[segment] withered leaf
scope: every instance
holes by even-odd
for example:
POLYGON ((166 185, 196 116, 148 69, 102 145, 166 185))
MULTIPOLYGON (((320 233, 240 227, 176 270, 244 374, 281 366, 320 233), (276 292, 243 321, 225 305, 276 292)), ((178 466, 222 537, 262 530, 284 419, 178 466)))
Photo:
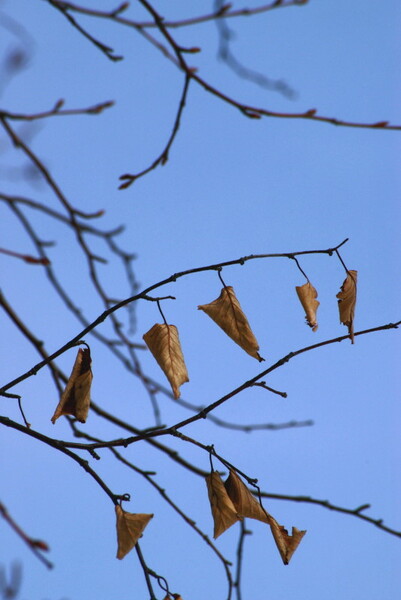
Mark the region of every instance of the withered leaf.
POLYGON ((247 517, 259 520, 270 525, 272 533, 284 564, 288 564, 306 531, 301 531, 294 527, 292 529, 292 536, 289 536, 285 528, 277 523, 277 521, 266 511, 261 506, 236 473, 231 470, 229 476, 224 485, 231 500, 237 512, 239 518, 247 517))
POLYGON ((306 532, 298 530, 296 527, 292 527, 292 535, 290 536, 285 528, 277 523, 275 519, 271 517, 270 527, 275 541, 284 564, 287 565, 291 559, 294 553, 306 532))
POLYGON ((316 290, 312 284, 308 280, 308 282, 301 286, 296 286, 296 290, 297 294, 306 314, 306 321, 308 325, 312 328, 312 331, 316 331, 318 329, 318 325, 316 315, 317 310, 320 302, 316 300, 318 295, 316 290))
POLYGON ((184 383, 189 381, 188 375, 182 352, 177 329, 175 325, 159 324, 155 324, 147 333, 143 335, 143 339, 154 357, 165 374, 171 386, 176 399, 180 397, 180 386, 184 383))
POLYGON ((231 470, 229 476, 224 484, 226 490, 240 518, 246 517, 256 519, 270 524, 270 515, 264 511, 260 504, 235 472, 231 470))
POLYGON ((340 292, 337 294, 339 311, 340 322, 347 326, 352 343, 354 343, 354 329, 353 325, 356 301, 357 289, 357 271, 353 270, 349 270, 347 276, 342 285, 340 292))
POLYGON ((265 360, 258 354, 259 345, 251 329, 246 316, 243 311, 232 287, 228 286, 222 288, 219 298, 208 304, 200 305, 197 308, 203 311, 218 324, 228 336, 250 355, 260 361, 265 360))
POLYGON ((213 519, 214 519, 214 537, 215 539, 235 523, 240 520, 235 507, 227 492, 227 491, 219 474, 215 470, 211 474, 206 477, 206 481, 213 519))
POLYGON ((153 514, 135 514, 126 512, 118 504, 115 507, 117 522, 116 520, 118 546, 117 555, 117 559, 122 559, 135 545, 141 536, 148 523, 153 516, 153 514))
POLYGON ((93 377, 91 369, 91 358, 89 348, 82 348, 78 350, 76 359, 65 389, 60 399, 59 403, 51 420, 54 423, 60 416, 69 414, 75 417, 79 421, 85 423, 88 414, 90 403, 90 390, 93 377))

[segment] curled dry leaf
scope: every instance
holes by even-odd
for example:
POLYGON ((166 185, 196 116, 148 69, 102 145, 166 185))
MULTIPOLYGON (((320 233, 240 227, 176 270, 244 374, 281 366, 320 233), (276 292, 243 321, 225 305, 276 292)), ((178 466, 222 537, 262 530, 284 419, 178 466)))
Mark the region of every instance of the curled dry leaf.
POLYGON ((283 526, 279 525, 277 521, 266 511, 262 507, 235 472, 232 469, 224 485, 218 472, 212 472, 206 479, 214 524, 214 538, 218 537, 232 525, 243 518, 254 518, 269 525, 277 547, 284 564, 288 564, 291 558, 306 532, 293 527, 291 537, 283 526))
POLYGON ((353 270, 349 270, 347 276, 342 285, 340 292, 337 294, 339 310, 340 322, 347 326, 352 343, 354 343, 354 330, 353 325, 356 301, 357 285, 357 271, 353 270))
POLYGON ((222 289, 219 297, 211 303, 203 305, 199 305, 197 308, 203 311, 219 325, 227 335, 250 355, 260 361, 265 360, 258 354, 259 345, 251 329, 246 316, 243 311, 232 287, 227 286, 222 289))
POLYGON ((297 294, 306 314, 306 321, 308 325, 312 328, 312 331, 316 331, 318 329, 318 325, 316 315, 317 310, 320 302, 316 300, 318 295, 316 290, 312 284, 308 280, 308 282, 301 286, 296 286, 296 290, 297 294))
POLYGON ((264 510, 260 504, 248 489, 239 477, 234 471, 230 470, 230 474, 224 484, 226 490, 240 518, 246 517, 256 519, 270 524, 270 516, 264 510))
POLYGON ((239 519, 236 509, 228 494, 219 474, 214 470, 210 475, 206 477, 206 481, 213 519, 214 519, 214 537, 215 539, 225 531, 232 525, 238 521, 239 519))
POLYGON ((262 507, 235 472, 231 470, 228 478, 224 484, 228 494, 236 509, 240 519, 245 517, 259 520, 270 525, 272 533, 284 564, 288 564, 290 560, 306 531, 300 531, 293 526, 292 532, 292 536, 289 536, 285 528, 277 523, 277 521, 266 511, 262 507))
POLYGON ((135 545, 141 536, 148 523, 153 516, 153 514, 135 514, 126 512, 118 504, 115 507, 117 522, 116 520, 118 546, 117 555, 117 559, 122 559, 135 545))
POLYGON ((180 386, 184 383, 189 381, 188 375, 182 352, 177 329, 175 325, 159 324, 155 324, 147 333, 143 335, 143 339, 154 357, 165 374, 171 386, 176 399, 180 397, 180 386))
POLYGON ((287 565, 291 559, 294 553, 306 532, 307 531, 301 531, 294 527, 292 529, 292 535, 290 536, 285 528, 277 523, 274 518, 271 517, 270 527, 275 541, 284 564, 287 565))
POLYGON ((60 416, 69 414, 75 417, 79 421, 85 423, 88 414, 90 403, 90 390, 93 377, 91 369, 91 358, 89 348, 78 349, 77 356, 72 371, 58 405, 51 420, 54 423, 60 416))

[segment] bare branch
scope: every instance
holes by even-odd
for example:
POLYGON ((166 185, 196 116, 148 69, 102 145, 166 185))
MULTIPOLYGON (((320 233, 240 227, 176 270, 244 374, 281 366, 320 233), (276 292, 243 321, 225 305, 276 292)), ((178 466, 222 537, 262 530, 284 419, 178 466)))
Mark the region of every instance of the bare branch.
POLYGON ((65 447, 64 444, 39 432, 18 423, 6 417, 0 416, 0 423, 36 439, 41 442, 44 443, 68 456, 76 462, 90 475, 109 497, 115 505, 118 501, 121 496, 113 493, 101 478, 89 465, 88 461, 85 460, 65 447))
POLYGON ((76 29, 93 44, 108 58, 113 61, 120 61, 124 57, 113 54, 113 49, 106 45, 101 42, 95 38, 88 32, 73 18, 62 4, 54 0, 47 0, 49 4, 61 12, 74 28, 76 29))
MULTIPOLYGON (((343 127, 390 130, 397 131, 401 130, 401 125, 391 124, 385 120, 381 120, 370 123, 362 123, 344 120, 336 117, 329 117, 318 114, 317 108, 310 108, 302 112, 293 113, 289 112, 273 111, 241 103, 218 89, 196 74, 195 70, 189 66, 183 57, 183 50, 168 31, 174 25, 163 18, 147 0, 138 0, 149 13, 154 21, 150 23, 138 23, 118 16, 120 11, 105 12, 79 7, 67 2, 60 2, 56 0, 47 0, 54 6, 63 11, 74 10, 94 17, 105 18, 133 28, 143 34, 144 28, 152 26, 158 29, 173 52, 172 57, 165 47, 149 36, 148 40, 152 43, 166 56, 174 62, 179 68, 185 72, 187 77, 198 83, 204 90, 237 109, 245 116, 252 118, 268 117, 273 118, 309 120, 343 127)), ((266 11, 275 8, 299 4, 305 4, 305 1, 285 3, 278 1, 257 9, 242 9, 242 11, 233 11, 231 15, 224 10, 218 14, 214 13, 204 20, 213 20, 217 18, 226 18, 230 16, 244 16, 266 11)), ((194 19, 192 23, 180 21, 180 25, 197 23, 194 19)))
POLYGON ((288 253, 250 255, 234 260, 219 263, 202 267, 198 267, 177 273, 159 282, 148 287, 141 292, 114 305, 106 310, 90 324, 85 327, 81 332, 52 354, 45 360, 39 363, 22 375, 0 388, 0 395, 12 387, 31 376, 34 375, 49 362, 55 359, 82 339, 85 335, 93 330, 109 316, 124 306, 129 304, 142 298, 146 298, 150 292, 169 283, 175 282, 176 280, 185 276, 207 271, 220 269, 223 267, 237 265, 244 265, 247 261, 255 259, 274 258, 292 258, 299 255, 320 254, 326 254, 330 256, 340 247, 349 240, 345 239, 340 244, 335 247, 324 250, 318 250, 300 251, 288 253))
POLYGON ((317 499, 307 496, 297 496, 281 494, 274 494, 265 492, 261 492, 261 496, 265 498, 280 500, 286 500, 296 502, 318 505, 333 511, 354 516, 358 518, 374 525, 380 529, 388 533, 397 537, 401 537, 401 532, 389 527, 384 524, 382 519, 375 519, 361 513, 366 509, 370 508, 370 504, 364 504, 354 509, 349 509, 332 504, 330 501, 317 499))
POLYGON ((49 569, 53 568, 53 564, 41 553, 49 550, 48 545, 44 541, 32 538, 25 533, 25 532, 10 515, 4 504, 0 503, 0 514, 4 519, 10 526, 14 531, 24 542, 41 562, 49 569))
MULTIPOLYGON (((33 121, 56 116, 66 116, 89 115, 98 115, 106 109, 114 106, 114 101, 106 101, 86 108, 78 109, 61 109, 64 104, 64 100, 58 100, 52 109, 38 113, 26 114, 9 112, 11 111, 0 110, 0 116, 9 120, 22 121, 33 121)), ((98 214, 94 216, 99 216, 99 212, 98 214)))
MULTIPOLYGON (((205 419, 208 413, 214 410, 221 405, 244 390, 252 386, 261 378, 287 363, 293 358, 303 353, 328 345, 349 339, 349 335, 345 335, 302 348, 286 355, 271 366, 254 377, 233 390, 218 400, 208 405, 199 413, 191 417, 177 423, 173 426, 154 431, 141 435, 121 440, 116 440, 111 444, 114 446, 125 446, 148 438, 171 434, 176 435, 178 429, 182 429, 188 425, 201 419, 205 419)), ((355 337, 361 335, 369 334, 375 332, 398 328, 401 323, 401 321, 396 322, 368 329, 354 333, 355 337)), ((97 448, 96 444, 90 447, 97 448)))
MULTIPOLYGON (((249 16, 261 14, 278 8, 282 8, 294 6, 300 6, 306 4, 309 0, 274 0, 273 2, 258 7, 238 9, 233 9, 230 3, 225 4, 209 14, 172 21, 167 19, 164 20, 165 27, 174 29, 189 26, 197 25, 203 23, 222 19, 249 16)), ((53 0, 52 4, 57 4, 68 10, 94 17, 109 19, 117 23, 141 29, 158 27, 154 21, 136 21, 120 16, 121 12, 128 8, 128 3, 123 3, 114 10, 108 12, 81 6, 62 0, 53 0)))
POLYGON ((187 97, 190 79, 186 74, 183 90, 172 132, 164 149, 157 159, 156 158, 150 166, 142 171, 134 175, 128 174, 121 175, 119 179, 125 182, 119 186, 119 189, 126 189, 137 179, 143 176, 160 165, 165 165, 168 160, 169 151, 178 132, 180 125, 182 115, 185 105, 187 97))

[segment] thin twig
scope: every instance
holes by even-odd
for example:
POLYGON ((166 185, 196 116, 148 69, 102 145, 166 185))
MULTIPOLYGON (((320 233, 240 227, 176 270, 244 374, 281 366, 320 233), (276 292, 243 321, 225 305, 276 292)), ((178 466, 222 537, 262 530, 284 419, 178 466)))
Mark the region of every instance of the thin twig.
POLYGON ((230 586, 232 585, 231 573, 229 567, 231 564, 221 553, 206 534, 196 525, 195 521, 188 516, 167 494, 164 488, 159 485, 149 473, 140 469, 127 460, 112 447, 111 450, 118 460, 136 472, 142 475, 146 480, 149 483, 154 487, 163 498, 181 517, 205 542, 213 551, 221 561, 225 569, 227 578, 230 586))
POLYGON ((41 540, 37 540, 32 538, 28 536, 25 532, 16 522, 10 515, 8 511, 4 505, 0 502, 0 514, 6 521, 14 531, 24 542, 41 562, 49 569, 53 569, 53 564, 47 559, 43 556, 42 552, 48 550, 47 544, 41 540))
MULTIPOLYGON (((38 339, 28 328, 22 320, 17 314, 14 309, 6 299, 1 290, 0 291, 0 305, 14 324, 32 344, 45 361, 48 359, 48 355, 43 346, 43 341, 38 339)), ((56 367, 51 361, 48 365, 57 390, 61 394, 62 390, 62 386, 60 382, 60 373, 56 367)))
POLYGON ((95 115, 99 114, 104 110, 113 106, 114 106, 114 101, 106 101, 86 108, 78 109, 62 109, 64 102, 63 100, 59 100, 51 110, 30 114, 9 112, 11 111, 0 110, 0 116, 10 120, 25 121, 32 121, 57 116, 66 116, 89 115, 95 115))
POLYGON ((224 62, 229 68, 241 78, 250 81, 263 88, 280 93, 284 96, 290 99, 295 98, 296 94, 294 90, 283 80, 274 80, 261 73, 247 67, 242 64, 231 51, 230 43, 234 34, 228 26, 224 17, 224 8, 228 6, 224 4, 224 0, 214 0, 215 13, 220 15, 214 20, 219 34, 219 39, 218 58, 224 62))
MULTIPOLYGON (((190 269, 176 273, 165 279, 146 288, 141 292, 122 301, 107 309, 73 338, 53 353, 45 360, 37 364, 28 371, 8 383, 0 388, 0 395, 17 384, 35 374, 47 364, 62 354, 68 349, 72 347, 88 333, 92 331, 108 317, 121 308, 131 303, 149 295, 150 292, 167 284, 174 282, 183 277, 201 272, 214 271, 222 267, 237 265, 243 265, 249 260, 269 258, 286 258, 297 255, 322 254, 326 254, 330 256, 340 247, 349 240, 345 238, 338 246, 324 250, 318 250, 302 251, 287 253, 262 254, 245 256, 238 259, 201 267, 190 269)), ((383 328, 395 327, 392 323, 383 328)))
POLYGON ((242 600, 241 587, 241 579, 243 563, 244 548, 245 536, 252 533, 246 529, 246 522, 243 518, 240 522, 240 533, 238 542, 237 547, 237 562, 236 575, 234 585, 236 592, 237 600, 242 600))
POLYGON ((136 552, 143 571, 146 583, 150 596, 150 600, 157 600, 153 589, 152 584, 150 577, 150 570, 146 563, 141 550, 139 543, 138 542, 135 546, 135 548, 136 552))
MULTIPOLYGON (((275 0, 272 2, 258 7, 238 9, 232 9, 232 5, 228 3, 219 9, 205 15, 172 21, 173 20, 164 19, 164 25, 169 28, 178 28, 196 25, 207 22, 223 18, 231 18, 257 15, 278 8, 282 8, 306 4, 309 0, 275 0)), ((81 6, 62 0, 53 0, 53 4, 57 2, 61 6, 69 10, 90 16, 109 19, 118 23, 140 29, 151 28, 156 28, 155 21, 136 21, 120 16, 121 12, 127 8, 127 3, 124 3, 112 11, 103 11, 81 6)))
POLYGON ((262 382, 258 382, 252 385, 261 387, 271 392, 284 398, 287 398, 287 393, 276 390, 267 385, 263 380, 262 382))
POLYGON ((196 74, 195 69, 189 66, 183 57, 183 50, 170 34, 169 29, 180 26, 199 23, 203 21, 236 16, 248 16, 276 8, 307 3, 303 0, 286 3, 282 2, 275 2, 256 9, 242 9, 238 11, 224 11, 219 14, 213 13, 197 20, 193 19, 184 20, 174 23, 164 19, 147 0, 138 0, 148 12, 152 18, 152 22, 139 23, 119 16, 118 10, 106 12, 76 6, 71 3, 57 0, 50 0, 53 6, 57 5, 60 10, 73 10, 95 17, 107 19, 132 28, 144 36, 146 27, 153 27, 158 29, 172 51, 172 56, 167 49, 151 36, 147 36, 148 40, 156 47, 191 79, 199 84, 204 90, 237 109, 245 116, 252 118, 268 117, 285 119, 308 120, 344 127, 370 129, 401 130, 401 125, 392 125, 387 120, 382 120, 371 123, 361 123, 320 115, 315 107, 296 113, 273 111, 244 104, 230 97, 196 74))
POLYGON ((284 494, 276 494, 264 492, 260 492, 262 497, 277 500, 283 500, 318 505, 333 511, 351 515, 363 520, 374 525, 380 529, 390 534, 401 538, 401 531, 396 530, 385 525, 384 524, 382 519, 375 519, 361 513, 370 507, 370 504, 364 504, 354 509, 348 509, 334 504, 327 500, 323 500, 301 495, 296 496, 284 494))
POLYGON ((0 416, 0 423, 6 426, 21 432, 67 455, 80 465, 96 482, 110 498, 115 505, 117 502, 118 495, 114 494, 101 478, 89 465, 88 461, 83 459, 79 456, 67 448, 63 443, 58 441, 30 428, 24 426, 4 416, 0 416))
POLYGON ((88 32, 70 15, 65 7, 60 3, 53 0, 47 0, 48 3, 61 12, 74 28, 76 29, 93 44, 108 58, 113 61, 120 61, 124 57, 113 54, 113 49, 106 45, 101 42, 95 38, 88 32))
MULTIPOLYGON (((120 440, 115 440, 110 444, 114 446, 126 446, 139 441, 145 439, 167 435, 177 435, 177 430, 197 421, 206 418, 207 414, 244 390, 252 386, 261 378, 287 363, 293 358, 306 352, 349 339, 349 335, 345 335, 311 345, 290 353, 280 359, 268 368, 219 399, 205 407, 202 411, 193 416, 179 422, 172 426, 133 437, 120 440)), ((368 334, 375 332, 398 328, 401 323, 401 321, 384 325, 360 331, 353 334, 356 336, 368 334)), ((100 447, 95 444, 88 446, 93 448, 100 447)), ((67 441, 65 445, 69 445, 67 441)))
POLYGON ((137 179, 143 176, 160 165, 165 165, 168 160, 170 149, 178 132, 183 112, 186 102, 190 81, 190 77, 186 74, 184 82, 184 85, 175 120, 170 136, 165 147, 159 156, 153 161, 151 165, 142 171, 136 174, 123 174, 119 179, 124 182, 119 187, 119 189, 126 189, 137 179))

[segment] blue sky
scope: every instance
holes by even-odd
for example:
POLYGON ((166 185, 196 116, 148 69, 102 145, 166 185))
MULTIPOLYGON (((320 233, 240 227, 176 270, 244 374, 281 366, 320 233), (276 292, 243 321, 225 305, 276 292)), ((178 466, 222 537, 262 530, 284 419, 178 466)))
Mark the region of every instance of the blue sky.
MULTIPOLYGON (((5 24, 5 15, 23 26, 32 56, 25 70, 9 81, 2 70, 0 109, 28 114, 49 109, 62 97, 66 108, 84 108, 111 99, 116 105, 100 115, 67 117, 17 125, 72 204, 86 211, 106 210, 99 225, 107 229, 126 224, 119 241, 126 250, 136 252, 135 273, 142 289, 179 271, 259 253, 279 253, 332 247, 349 237, 341 253, 346 265, 359 273, 356 331, 399 320, 400 132, 339 127, 310 121, 286 119, 251 119, 192 84, 180 128, 167 162, 123 191, 117 191, 120 174, 144 170, 163 149, 171 130, 184 81, 181 72, 132 29, 78 15, 79 23, 125 58, 116 64, 108 60, 44 0, 0 1, 0 59, 21 43, 5 24)), ((313 427, 245 433, 222 429, 207 421, 193 424, 184 433, 216 448, 217 452, 250 476, 257 477, 263 490, 280 494, 306 495, 351 509, 370 502, 367 514, 400 531, 399 368, 399 334, 389 330, 300 355, 273 373, 266 383, 289 394, 286 400, 257 388, 243 392, 216 410, 216 416, 235 423, 277 423, 313 419, 313 427)), ((231 47, 243 64, 275 79, 284 79, 298 94, 293 101, 238 78, 217 58, 217 33, 213 22, 172 31, 179 44, 202 47, 190 60, 204 79, 239 101, 275 111, 299 112, 314 108, 322 115, 356 122, 401 124, 399 61, 399 4, 317 0, 229 22, 236 35, 231 47)), ((22 600, 145 599, 149 597, 135 553, 117 562, 113 505, 85 472, 58 452, 5 427, 0 438, 1 500, 30 535, 48 541, 55 568, 49 573, 2 521, 0 563, 7 566, 15 559, 23 564, 22 600)), ((337 296, 345 274, 335 255, 302 257, 301 265, 319 292, 319 329, 315 334, 307 327, 294 288, 305 281, 293 262, 283 258, 259 260, 223 269, 225 283, 234 287, 267 361, 260 365, 234 344, 196 307, 218 297, 222 285, 213 271, 190 276, 164 287, 160 293, 177 297, 162 304, 168 322, 178 326, 191 382, 182 387, 182 398, 200 406, 218 399, 289 352, 346 333, 338 319, 337 296)), ((290 565, 284 568, 267 528, 261 522, 246 523, 253 532, 246 540, 243 580, 243 598, 284 600, 387 599, 400 587, 399 539, 359 519, 309 504, 270 500, 265 506, 281 524, 308 530, 290 565)), ((140 476, 123 469, 103 450, 100 461, 91 461, 113 491, 132 494, 125 510, 156 514, 140 543, 147 561, 186 600, 224 600, 227 586, 221 564, 140 476)), ((81 326, 50 287, 43 269, 0 254, 2 292, 51 353, 80 332, 81 326)), ((139 427, 153 426, 151 406, 140 384, 89 335, 93 361, 93 401, 139 427)), ((214 532, 204 480, 177 467, 163 454, 139 443, 124 452, 139 468, 157 471, 156 480, 209 536, 214 532)), ((58 242, 46 251, 56 272, 88 319, 93 321, 104 309, 87 279, 87 268, 71 234, 40 213, 28 213, 42 238, 58 242)), ((74 439, 66 422, 49 423, 59 398, 48 373, 44 370, 17 387, 32 428, 61 440, 74 439)), ((5 194, 27 196, 60 211, 59 203, 42 181, 23 179, 26 158, 12 149, 2 129, 0 136, 1 191, 5 194)), ((33 367, 40 357, 0 312, 2 383, 33 367)), ((1 247, 35 255, 35 249, 5 204, 0 202, 1 247)), ((157 2, 158 9, 168 18, 208 13, 210 2, 157 2)), ((123 298, 131 293, 118 263, 111 261, 100 273, 112 296, 123 298)), ((141 301, 136 307, 136 342, 160 317, 154 303, 141 301)), ((179 440, 168 441, 181 455, 206 471, 210 461, 206 452, 179 440)), ((122 433, 92 413, 83 428, 95 436, 110 440, 122 433)), ((171 425, 191 414, 163 396, 159 399, 164 424, 171 425)), ((228 559, 235 559, 239 529, 235 525, 215 543, 228 559)), ((150 353, 139 354, 146 373, 165 384, 163 376, 150 353)), ((17 405, 4 398, 1 414, 20 421, 17 405)), ((69 350, 56 364, 69 373, 75 353, 69 350)), ((84 6, 109 10, 116 6, 108 0, 87 1, 84 6)), ((144 20, 144 13, 134 3, 125 16, 144 20)), ((105 252, 99 241, 92 242, 99 254, 105 252)), ((110 332, 108 321, 98 331, 110 332)))

